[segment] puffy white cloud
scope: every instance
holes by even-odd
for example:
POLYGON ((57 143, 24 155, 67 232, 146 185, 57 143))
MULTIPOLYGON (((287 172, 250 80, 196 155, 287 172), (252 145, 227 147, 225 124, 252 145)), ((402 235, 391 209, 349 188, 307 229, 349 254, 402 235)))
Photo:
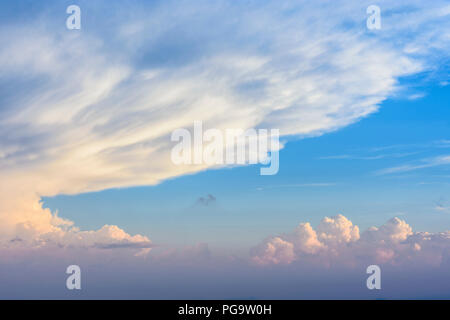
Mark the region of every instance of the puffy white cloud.
MULTIPOLYGON (((393 13, 383 17, 383 30, 375 34, 365 29, 365 4, 346 1, 319 4, 309 1, 274 1, 247 3, 219 1, 213 5, 209 2, 165 2, 145 10, 122 4, 101 10, 120 9, 123 14, 105 28, 85 28, 78 32, 71 32, 51 24, 48 16, 36 14, 18 24, 3 21, 0 30, 0 85, 5 88, 0 99, 0 235, 3 241, 26 235, 32 238, 66 231, 68 222, 41 208, 38 198, 63 193, 71 194, 120 187, 155 184, 165 179, 211 168, 207 165, 175 166, 170 162, 170 133, 177 128, 190 128, 195 120, 203 120, 206 126, 220 129, 233 128, 279 128, 281 134, 301 137, 322 134, 350 124, 378 110, 378 104, 399 91, 399 78, 434 68, 442 56, 448 55, 450 45, 448 10, 445 1, 435 1, 431 4, 418 1, 382 3, 383 9, 393 13), (410 34, 412 20, 416 31, 410 34), (401 10, 406 3, 409 10, 401 10)), ((313 235, 305 225, 299 232, 297 250, 312 253, 330 245, 357 241, 358 230, 339 216, 336 221, 326 221, 313 235)), ((282 247, 285 253, 276 260, 290 259, 289 244, 274 239, 273 248, 282 247)), ((76 235, 68 234, 66 239, 83 242, 76 235)), ((91 17, 99 9, 90 5, 91 17)), ((106 236, 114 239, 113 233, 102 231, 106 236)))
POLYGON ((344 216, 340 214, 335 217, 330 218, 326 216, 321 222, 317 228, 317 232, 320 240, 326 244, 334 245, 356 241, 360 238, 358 226, 354 226, 350 220, 349 220, 344 216))
POLYGON ((412 229, 406 222, 396 217, 390 220, 385 224, 379 228, 375 227, 372 227, 365 231, 362 236, 362 241, 365 241, 375 243, 393 242, 397 243, 406 240, 409 236, 413 234, 412 229))
POLYGON ((279 237, 274 237, 266 240, 262 245, 258 247, 254 250, 255 254, 253 258, 256 263, 263 264, 288 264, 295 260, 294 246, 291 242, 286 241, 279 237))
POLYGON ((419 232, 415 234, 409 225, 404 221, 398 218, 393 218, 379 228, 372 227, 362 233, 360 238, 358 227, 352 224, 352 222, 342 215, 330 218, 326 217, 320 222, 316 232, 308 223, 302 223, 292 233, 270 238, 252 250, 252 260, 258 264, 289 264, 294 262, 298 263, 327 266, 333 265, 352 266, 360 264, 376 264, 389 263, 393 265, 400 265, 415 262, 419 264, 433 265, 437 266, 450 259, 450 231, 435 234, 419 232))
POLYGON ((62 246, 75 245, 85 247, 92 247, 105 249, 120 248, 142 248, 147 249, 152 247, 152 243, 147 237, 139 235, 131 236, 123 230, 116 226, 110 225, 106 225, 95 231, 81 231, 77 229, 71 230, 66 230, 42 235, 40 239, 45 242, 55 243, 62 246))
MULTIPOLYGON (((57 213, 51 213, 49 209, 43 209, 39 197, 30 192, 25 192, 19 195, 16 194, 17 190, 12 189, 2 196, 10 195, 9 201, 3 201, 0 205, 0 221, 1 225, 0 230, 0 247, 28 247, 32 248, 53 247, 66 248, 79 247, 105 249, 121 248, 142 253, 153 247, 152 243, 147 237, 139 235, 130 235, 123 230, 116 226, 106 225, 95 231, 82 231, 75 227, 72 221, 59 217, 57 213)), ((25 187, 21 190, 27 190, 25 187)))
MULTIPOLYGON (((112 225, 106 225, 98 230, 92 231, 82 231, 73 226, 73 222, 63 220, 63 224, 59 223, 52 225, 52 230, 45 232, 39 229, 36 229, 34 225, 30 223, 21 223, 16 225, 16 236, 8 242, 3 243, 3 247, 15 248, 19 247, 42 248, 70 248, 105 249, 129 249, 136 253, 136 255, 143 255, 148 253, 154 245, 148 237, 139 235, 131 236, 119 227, 112 225)), ((54 219, 60 219, 56 216, 53 216, 54 219)))
POLYGON ((324 247, 324 244, 318 240, 317 234, 316 232, 309 223, 301 223, 294 231, 292 235, 288 239, 293 243, 296 250, 297 251, 308 253, 315 253, 320 249, 324 247))

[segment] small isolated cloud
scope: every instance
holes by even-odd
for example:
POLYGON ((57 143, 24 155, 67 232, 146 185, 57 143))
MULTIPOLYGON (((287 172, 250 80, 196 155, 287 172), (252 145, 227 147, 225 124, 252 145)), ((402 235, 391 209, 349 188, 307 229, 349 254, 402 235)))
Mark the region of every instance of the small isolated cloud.
POLYGON ((419 264, 439 265, 450 258, 450 231, 440 233, 414 232, 411 227, 405 221, 398 218, 393 218, 380 227, 372 227, 360 233, 359 228, 343 215, 339 215, 330 218, 326 216, 315 229, 308 223, 302 223, 290 233, 282 235, 269 237, 251 251, 253 262, 261 265, 298 263, 307 265, 328 266, 352 266, 362 264, 379 264, 388 263, 394 265, 401 265, 415 262, 419 264))
POLYGON ((204 197, 200 197, 196 202, 196 205, 205 206, 207 207, 212 205, 216 204, 217 199, 216 198, 216 197, 210 194, 208 194, 208 195, 204 197))
POLYGON ((416 94, 412 94, 408 96, 408 100, 417 100, 422 98, 426 96, 426 94, 424 93, 414 93, 416 94))
POLYGON ((450 213, 450 204, 442 197, 436 202, 435 209, 436 210, 440 212, 446 213, 450 213))

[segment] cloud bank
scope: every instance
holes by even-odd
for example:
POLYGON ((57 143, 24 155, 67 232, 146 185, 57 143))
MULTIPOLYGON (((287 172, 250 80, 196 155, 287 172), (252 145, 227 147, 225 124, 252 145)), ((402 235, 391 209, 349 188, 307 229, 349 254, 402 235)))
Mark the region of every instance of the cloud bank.
POLYGON ((418 232, 413 232, 412 228, 403 220, 395 217, 379 227, 372 227, 360 233, 359 228, 343 215, 338 215, 330 218, 326 216, 315 229, 308 223, 301 223, 290 233, 268 238, 252 250, 252 261, 260 265, 277 265, 297 263, 309 266, 336 267, 353 267, 362 265, 381 264, 388 264, 396 266, 407 266, 413 264, 436 267, 450 262, 450 231, 438 233, 418 232))

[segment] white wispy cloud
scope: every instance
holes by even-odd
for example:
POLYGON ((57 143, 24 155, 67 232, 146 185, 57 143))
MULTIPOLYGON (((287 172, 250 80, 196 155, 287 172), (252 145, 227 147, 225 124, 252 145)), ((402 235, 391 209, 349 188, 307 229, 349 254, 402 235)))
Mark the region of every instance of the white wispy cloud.
POLYGON ((450 147, 450 140, 446 139, 441 139, 422 143, 402 144, 387 145, 383 146, 367 148, 362 148, 355 150, 351 153, 322 156, 317 159, 323 160, 368 160, 391 159, 408 157, 433 150, 437 150, 450 147))
POLYGON ((324 160, 337 160, 341 159, 356 160, 376 160, 390 158, 400 158, 407 157, 416 154, 420 152, 406 152, 404 153, 392 153, 388 154, 366 155, 351 155, 347 154, 341 155, 335 155, 325 156, 319 157, 319 159, 324 160))
POLYGON ((257 190, 273 189, 280 188, 300 188, 319 187, 328 187, 335 186, 338 184, 334 182, 319 182, 317 183, 306 183, 290 184, 276 185, 272 185, 260 187, 257 188, 257 190))
POLYGON ((411 163, 406 164, 380 170, 376 173, 381 174, 388 174, 406 172, 418 170, 433 167, 446 165, 450 165, 450 155, 445 155, 443 156, 439 156, 432 158, 423 159, 417 162, 411 163))

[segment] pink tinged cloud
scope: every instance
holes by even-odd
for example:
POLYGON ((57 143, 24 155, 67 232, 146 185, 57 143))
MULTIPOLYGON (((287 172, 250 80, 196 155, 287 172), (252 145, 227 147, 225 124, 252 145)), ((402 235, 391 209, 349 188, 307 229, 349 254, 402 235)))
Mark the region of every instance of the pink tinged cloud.
POLYGON ((363 264, 381 264, 386 263, 394 265, 402 265, 415 262, 421 264, 437 266, 450 257, 450 231, 435 234, 419 232, 413 232, 411 227, 404 221, 398 218, 393 218, 380 227, 371 227, 360 234, 358 226, 354 225, 351 221, 342 215, 338 215, 330 218, 326 216, 314 230, 309 223, 302 223, 291 233, 278 236, 269 237, 256 247, 252 249, 252 261, 257 264, 262 265, 299 263, 299 264, 323 266, 353 266, 363 264))

